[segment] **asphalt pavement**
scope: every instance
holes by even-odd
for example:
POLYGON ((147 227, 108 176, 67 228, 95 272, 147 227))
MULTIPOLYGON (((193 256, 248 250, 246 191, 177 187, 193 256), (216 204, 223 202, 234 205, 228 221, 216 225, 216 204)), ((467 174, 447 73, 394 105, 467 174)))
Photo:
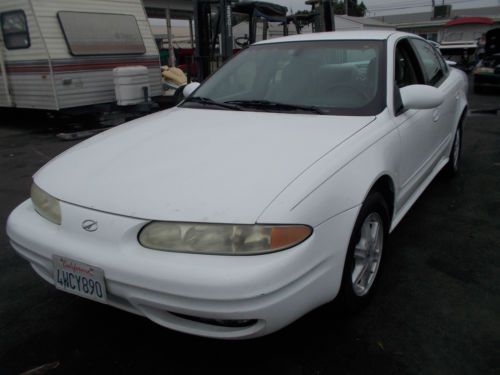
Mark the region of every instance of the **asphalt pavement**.
MULTIPOLYGON (((15 374, 45 365, 38 373, 61 374, 94 374, 98 373, 129 374, 441 374, 500 374, 500 115, 500 95, 470 95, 470 107, 473 111, 467 119, 464 134, 462 168, 458 176, 451 181, 440 175, 429 187, 392 234, 377 293, 368 308, 356 316, 341 316, 333 306, 320 308, 275 334, 254 340, 231 342, 206 339, 178 333, 161 327, 144 318, 58 291, 38 277, 28 264, 13 251, 3 229, 0 235, 0 374, 15 374)), ((63 141, 55 135, 61 131, 89 129, 97 125, 90 120, 59 121, 35 111, 1 111, 0 116, 0 225, 4 229, 7 217, 11 210, 28 197, 32 174, 45 163, 79 141, 63 141)))

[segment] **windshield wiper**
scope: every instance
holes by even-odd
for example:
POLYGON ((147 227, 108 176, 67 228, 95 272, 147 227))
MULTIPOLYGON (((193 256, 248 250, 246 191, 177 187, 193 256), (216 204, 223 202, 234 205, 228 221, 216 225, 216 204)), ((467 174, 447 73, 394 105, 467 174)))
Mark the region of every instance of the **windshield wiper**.
POLYGON ((242 110, 237 105, 228 103, 223 103, 215 101, 214 100, 207 97, 199 97, 193 96, 195 97, 190 97, 186 98, 184 102, 190 102, 199 103, 203 105, 210 105, 233 110, 242 110))
POLYGON ((312 112, 319 114, 325 114, 325 111, 316 106, 289 104, 282 103, 265 100, 233 100, 231 101, 225 101, 224 104, 232 104, 244 107, 249 107, 263 109, 269 109, 297 111, 297 110, 301 111, 312 112))

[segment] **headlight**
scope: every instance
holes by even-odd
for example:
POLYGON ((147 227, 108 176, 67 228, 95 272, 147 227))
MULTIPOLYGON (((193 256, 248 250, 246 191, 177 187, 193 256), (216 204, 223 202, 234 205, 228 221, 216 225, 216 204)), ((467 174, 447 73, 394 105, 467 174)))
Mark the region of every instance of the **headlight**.
POLYGON ((31 199, 36 210, 41 216, 54 223, 60 225, 61 223, 61 217, 60 204, 58 200, 47 193, 41 189, 34 183, 33 183, 31 187, 31 199))
POLYGON ((312 230, 309 226, 301 225, 246 225, 187 223, 165 222, 151 222, 142 229, 139 235, 139 241, 142 246, 157 250, 209 254, 232 255, 250 255, 268 253, 285 249, 299 244, 311 235, 312 230))

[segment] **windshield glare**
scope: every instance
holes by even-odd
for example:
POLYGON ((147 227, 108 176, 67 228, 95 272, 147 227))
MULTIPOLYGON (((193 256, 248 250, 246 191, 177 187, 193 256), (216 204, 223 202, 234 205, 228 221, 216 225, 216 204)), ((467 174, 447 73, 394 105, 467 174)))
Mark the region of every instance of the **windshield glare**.
POLYGON ((244 50, 227 63, 201 86, 194 95, 222 103, 236 101, 266 101, 284 104, 318 107, 325 110, 327 114, 352 115, 376 115, 385 107, 385 43, 381 41, 309 41, 256 45, 244 50))

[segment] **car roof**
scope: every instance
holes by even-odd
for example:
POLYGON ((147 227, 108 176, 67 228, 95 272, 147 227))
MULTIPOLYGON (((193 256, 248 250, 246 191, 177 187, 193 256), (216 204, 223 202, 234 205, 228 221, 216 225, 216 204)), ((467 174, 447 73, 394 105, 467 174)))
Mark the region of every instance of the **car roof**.
POLYGON ((387 40, 391 35, 396 34, 403 36, 409 36, 407 35, 417 36, 413 34, 404 33, 393 30, 358 30, 354 31, 339 31, 329 32, 311 33, 275 38, 266 40, 255 43, 256 45, 266 44, 286 42, 305 41, 332 40, 387 40))

